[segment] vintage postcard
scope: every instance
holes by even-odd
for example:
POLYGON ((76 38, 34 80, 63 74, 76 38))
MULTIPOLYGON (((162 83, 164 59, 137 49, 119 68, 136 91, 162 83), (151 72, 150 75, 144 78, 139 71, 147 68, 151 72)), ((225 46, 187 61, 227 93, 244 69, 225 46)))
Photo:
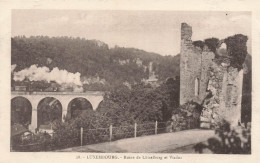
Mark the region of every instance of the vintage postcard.
MULTIPOLYGON (((232 162, 255 162, 260 161, 257 155, 258 147, 259 116, 257 96, 257 67, 259 44, 259 11, 251 3, 234 10, 231 4, 225 10, 219 7, 225 3, 220 3, 208 10, 206 6, 214 6, 213 1, 199 3, 204 4, 200 10, 193 8, 192 3, 190 8, 177 8, 181 3, 165 2, 177 6, 170 8, 162 2, 147 3, 143 2, 89 1, 85 2, 79 1, 74 4, 70 1, 53 1, 48 4, 41 1, 29 1, 21 4, 16 1, 12 3, 3 1, 2 19, 1 41, 1 50, 3 61, 1 59, 1 100, 3 104, 0 115, 3 128, 2 144, 3 162, 11 162, 24 161, 29 162, 40 161, 89 162, 102 161, 155 162, 159 161, 172 162, 176 161, 189 162, 196 160, 203 162, 217 162, 221 160, 232 162), (147 5, 163 5, 157 9, 147 5), (90 6, 82 9, 82 3, 90 6), (54 3, 61 6, 54 8, 54 3), (133 4, 141 5, 135 8, 133 4)), ((233 4, 245 4, 247 3, 238 1, 233 4)))

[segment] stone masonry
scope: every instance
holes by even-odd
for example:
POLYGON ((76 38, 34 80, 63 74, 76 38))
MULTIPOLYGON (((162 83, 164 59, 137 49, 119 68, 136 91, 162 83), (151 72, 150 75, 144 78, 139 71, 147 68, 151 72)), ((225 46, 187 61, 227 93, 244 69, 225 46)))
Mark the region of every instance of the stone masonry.
MULTIPOLYGON (((185 23, 182 23, 181 28, 181 49, 180 72, 180 106, 190 101, 195 102, 203 106, 203 109, 200 118, 200 126, 203 128, 210 128, 223 119, 227 120, 229 122, 234 126, 238 125, 241 121, 241 104, 242 92, 243 70, 230 66, 230 59, 226 56, 219 57, 217 58, 215 53, 210 50, 206 45, 202 48, 193 45, 193 43, 191 39, 192 35, 192 27, 185 23)), ((224 43, 222 41, 220 44, 224 43)))

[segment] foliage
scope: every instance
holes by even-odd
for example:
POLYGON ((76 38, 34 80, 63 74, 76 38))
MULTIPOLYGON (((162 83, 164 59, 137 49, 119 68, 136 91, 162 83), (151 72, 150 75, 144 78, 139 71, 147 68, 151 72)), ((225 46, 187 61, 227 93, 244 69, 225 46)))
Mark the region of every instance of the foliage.
POLYGON ((93 110, 93 108, 90 102, 87 100, 83 98, 77 98, 73 99, 70 103, 70 106, 67 113, 67 117, 69 118, 73 118, 77 117, 84 112, 86 111, 84 110, 93 110))
POLYGON ((192 44, 197 47, 198 47, 203 50, 205 43, 203 41, 199 40, 197 41, 193 41, 192 44))
POLYGON ((251 131, 250 127, 246 129, 241 127, 235 128, 231 128, 229 123, 225 121, 223 121, 215 131, 215 132, 218 137, 209 138, 207 142, 207 144, 201 143, 197 144, 194 148, 196 152, 203 153, 203 149, 208 149, 214 153, 219 154, 250 154, 251 152, 251 131))
POLYGON ((15 136, 17 137, 12 137, 12 149, 16 151, 21 151, 26 152, 35 151, 33 152, 40 151, 48 151, 53 149, 53 147, 52 140, 50 135, 46 133, 40 133, 36 134, 31 134, 28 138, 24 139, 23 139, 21 135, 15 136))
POLYGON ((193 41, 192 45, 193 43, 193 45, 198 47, 203 50, 204 46, 206 45, 211 51, 215 53, 217 48, 218 48, 219 40, 220 39, 214 38, 207 38, 209 39, 205 39, 204 41, 199 40, 197 41, 193 41))
POLYGON ((14 123, 22 124, 26 126, 28 126, 31 122, 31 115, 32 109, 31 111, 31 106, 30 102, 26 99, 22 97, 16 97, 11 100, 11 124, 16 124, 14 123))
POLYGON ((168 98, 173 98, 177 97, 179 93, 177 87, 179 81, 173 80, 174 81, 169 81, 160 87, 155 89, 149 85, 140 84, 134 85, 131 90, 127 87, 119 87, 110 92, 105 95, 104 100, 96 111, 86 110, 79 116, 75 118, 66 118, 65 122, 56 124, 55 131, 53 136, 52 143, 57 149, 66 148, 80 145, 80 128, 84 127, 84 144, 90 144, 98 142, 107 141, 109 137, 109 131, 108 129, 111 123, 113 126, 113 140, 133 136, 133 127, 134 123, 140 124, 149 123, 153 124, 148 126, 142 125, 138 125, 138 135, 150 134, 150 132, 154 133, 154 124, 156 120, 160 122, 169 120, 172 110, 174 109, 173 106, 177 106, 177 101, 172 101, 168 98), (149 129, 151 131, 146 133, 141 132, 145 129, 149 129), (100 130, 90 130, 98 128, 100 130), (129 126, 127 127, 121 127, 123 126, 129 126))
POLYGON ((219 40, 220 39, 214 38, 209 38, 204 40, 205 44, 206 45, 207 45, 210 50, 215 53, 218 46, 219 40))
POLYGON ((231 58, 231 66, 241 69, 245 60, 247 54, 247 48, 246 43, 248 39, 248 37, 241 34, 237 34, 229 37, 224 40, 225 44, 226 42, 227 47, 227 51, 231 58))
POLYGON ((141 123, 142 122, 148 122, 153 121, 153 122, 157 120, 162 121, 162 114, 160 109, 162 106, 162 99, 161 95, 157 92, 153 90, 152 86, 141 84, 132 86, 134 87, 131 90, 126 87, 120 87, 111 92, 100 107, 98 111, 103 112, 107 115, 115 115, 111 117, 112 122, 115 126, 132 124, 135 122, 141 123))
MULTIPOLYGON (((106 127, 107 129, 109 126, 109 120, 108 118, 103 116, 97 112, 95 112, 91 110, 85 110, 79 117, 72 119, 67 119, 66 122, 62 123, 59 124, 54 131, 53 138, 53 144, 56 146, 54 147, 59 149, 63 148, 66 148, 80 145, 80 128, 89 129, 106 127)), ((86 143, 90 143, 99 142, 101 138, 95 135, 100 133, 94 133, 87 132, 84 137, 86 137, 85 141, 86 143)))
POLYGON ((180 76, 180 54, 175 55, 177 56, 165 56, 160 58, 156 64, 154 64, 155 73, 158 77, 159 81, 164 81, 168 78, 171 77, 175 77, 180 76))
POLYGON ((134 85, 131 90, 126 87, 119 87, 115 89, 106 95, 103 103, 98 109, 98 111, 103 112, 110 115, 118 115, 118 117, 114 117, 112 123, 117 125, 124 124, 132 124, 135 122, 141 123, 146 122, 165 121, 169 120, 171 113, 173 109, 178 107, 179 99, 179 78, 174 79, 176 80, 169 81, 154 89, 154 88, 149 85, 146 85, 142 83, 134 85))
POLYGON ((57 120, 57 121, 61 121, 62 116, 62 108, 60 102, 54 98, 49 97, 45 98, 39 103, 37 115, 38 114, 42 116, 38 116, 37 120, 37 124, 40 125, 47 125, 51 123, 52 123, 57 120), (49 104, 52 103, 52 105, 49 104))
MULTIPOLYGON (((243 64, 248 53, 247 52, 247 48, 246 43, 248 39, 248 37, 241 34, 236 34, 236 35, 228 37, 229 38, 224 39, 224 43, 226 44, 227 48, 227 52, 228 54, 231 58, 231 66, 232 66, 239 69, 243 68, 243 64)), ((202 50, 205 44, 207 46, 212 52, 216 53, 217 48, 219 48, 219 39, 217 38, 207 38, 209 39, 205 39, 204 42, 199 40, 200 41, 195 41, 194 40, 193 45, 201 48, 202 50)))
MULTIPOLYGON (((109 48, 107 44, 97 40, 87 40, 82 38, 60 37, 32 36, 28 38, 23 36, 19 36, 11 39, 11 54, 12 52, 11 60, 11 64, 17 64, 15 71, 19 71, 29 67, 32 65, 36 64, 40 67, 46 66, 51 70, 55 67, 66 70, 73 73, 80 72, 82 77, 100 77, 101 79, 105 79, 106 83, 102 85, 98 84, 93 84, 84 85, 84 90, 108 90, 113 89, 117 85, 126 82, 132 84, 141 82, 143 79, 148 79, 148 67, 150 62, 154 63, 155 72, 160 81, 164 81, 167 77, 173 77, 179 75, 179 56, 174 57, 172 56, 162 56, 158 54, 132 48, 117 47, 113 48, 109 48), (137 64, 137 59, 141 60, 142 64, 141 66, 137 64)), ((40 82, 36 82, 28 84, 32 86, 32 90, 47 89, 44 87, 49 87, 48 83, 40 82)), ((20 85, 21 83, 12 80, 12 85, 20 85)))
POLYGON ((158 93, 159 92, 161 92, 163 98, 162 103, 162 111, 163 121, 167 121, 171 118, 172 112, 173 111, 177 108, 179 107, 179 100, 180 84, 180 80, 179 76, 176 76, 175 79, 171 78, 168 78, 166 82, 160 85, 161 86, 157 88, 158 93))

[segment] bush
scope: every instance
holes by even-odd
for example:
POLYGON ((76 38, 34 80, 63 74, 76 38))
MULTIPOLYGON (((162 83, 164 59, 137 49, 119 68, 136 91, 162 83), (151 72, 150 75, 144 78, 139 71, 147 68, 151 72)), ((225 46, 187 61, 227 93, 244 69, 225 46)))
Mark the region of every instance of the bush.
POLYGON ((200 123, 200 115, 203 107, 195 102, 190 101, 180 106, 179 107, 178 109, 174 111, 172 116, 173 126, 173 130, 176 131, 184 130, 189 129, 198 128, 200 123))
POLYGON ((204 149, 208 149, 214 153, 219 154, 250 154, 251 152, 251 132, 250 127, 246 129, 246 128, 239 127, 231 129, 229 122, 223 121, 215 131, 217 137, 209 138, 207 142, 207 144, 204 143, 200 143, 194 146, 195 151, 200 153, 204 153, 203 152, 204 149))
POLYGON ((48 151, 53 149, 53 146, 51 136, 47 133, 39 133, 35 135, 33 135, 29 138, 31 139, 22 140, 18 137, 15 138, 16 140, 13 145, 12 148, 13 150, 18 151, 24 152, 41 151, 48 151))
POLYGON ((60 123, 54 131, 53 138, 53 143, 57 149, 66 148, 67 148, 80 145, 80 132, 81 126, 84 130, 84 144, 91 144, 102 141, 102 138, 98 135, 104 135, 104 131, 100 130, 97 132, 91 132, 86 129, 107 128, 109 127, 109 122, 108 118, 103 116, 97 112, 95 112, 91 110, 86 110, 78 117, 74 119, 67 119, 65 123, 60 123))

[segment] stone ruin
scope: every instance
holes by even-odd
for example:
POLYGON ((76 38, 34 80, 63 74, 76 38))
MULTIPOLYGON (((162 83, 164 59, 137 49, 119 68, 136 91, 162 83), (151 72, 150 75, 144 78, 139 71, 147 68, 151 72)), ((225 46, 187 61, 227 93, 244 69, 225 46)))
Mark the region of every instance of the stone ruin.
MULTIPOLYGON (((247 50, 245 53, 242 49, 242 60, 239 64, 234 64, 237 58, 232 56, 232 52, 230 46, 224 41, 227 39, 221 40, 214 40, 217 44, 215 49, 201 41, 194 42, 191 40, 192 34, 192 27, 185 23, 182 23, 181 28, 181 48, 180 71, 180 106, 191 101, 199 104, 202 108, 200 119, 200 128, 210 128, 219 122, 224 119, 229 122, 233 126, 237 126, 241 121, 241 103, 242 95, 243 73, 243 68, 241 68, 243 60, 243 57, 247 55, 247 50), (226 43, 226 54, 220 54, 219 51, 221 46, 226 43)), ((242 41, 236 43, 246 48, 247 36, 239 34, 242 41)))

